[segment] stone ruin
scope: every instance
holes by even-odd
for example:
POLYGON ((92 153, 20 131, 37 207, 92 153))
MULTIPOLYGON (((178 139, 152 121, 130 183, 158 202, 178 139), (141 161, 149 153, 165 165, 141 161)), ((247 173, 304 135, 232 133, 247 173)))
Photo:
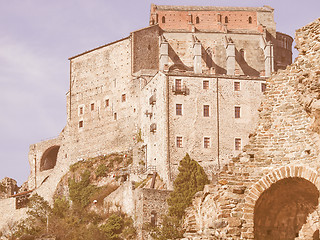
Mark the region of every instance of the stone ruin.
POLYGON ((11 178, 6 177, 0 181, 0 199, 7 198, 13 195, 18 192, 19 188, 17 185, 17 181, 11 178))
POLYGON ((187 237, 192 238, 200 237, 203 239, 319 239, 320 219, 319 197, 320 185, 320 160, 319 156, 320 144, 320 39, 320 18, 312 23, 296 31, 296 46, 300 53, 298 57, 293 64, 273 75, 267 81, 267 89, 264 100, 259 110, 260 119, 258 127, 242 153, 221 169, 217 176, 216 183, 206 186, 205 191, 197 193, 192 206, 188 209, 186 219, 187 237))

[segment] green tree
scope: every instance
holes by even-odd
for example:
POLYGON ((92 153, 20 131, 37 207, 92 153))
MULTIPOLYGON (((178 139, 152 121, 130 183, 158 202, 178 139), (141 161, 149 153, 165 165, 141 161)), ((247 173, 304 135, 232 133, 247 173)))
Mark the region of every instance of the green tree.
POLYGON ((153 238, 159 240, 174 239, 178 239, 183 237, 183 230, 182 225, 183 217, 185 213, 185 209, 192 203, 192 199, 197 191, 202 191, 205 185, 209 183, 209 181, 203 169, 196 161, 192 160, 188 154, 180 161, 179 169, 179 173, 174 183, 174 189, 167 201, 169 206, 169 214, 163 217, 161 226, 159 227, 152 226, 150 223, 145 226, 148 231, 153 238))
POLYGON ((87 170, 83 172, 81 176, 81 181, 77 182, 73 179, 69 179, 69 192, 70 198, 75 205, 76 208, 81 208, 81 209, 85 207, 89 204, 90 200, 90 198, 96 190, 97 188, 94 186, 90 184, 90 171, 87 170))
POLYGON ((202 191, 205 185, 209 183, 209 181, 202 167, 195 160, 191 159, 189 155, 187 154, 181 161, 178 169, 179 173, 177 177, 174 182, 174 191, 170 195, 168 200, 169 210, 169 215, 173 217, 180 219, 184 216, 185 210, 192 202, 192 199, 197 191, 202 191))
POLYGON ((105 234, 107 238, 107 239, 114 240, 120 240, 120 234, 122 231, 124 226, 124 222, 121 216, 115 215, 117 214, 113 214, 108 218, 107 222, 100 227, 101 229, 105 234))

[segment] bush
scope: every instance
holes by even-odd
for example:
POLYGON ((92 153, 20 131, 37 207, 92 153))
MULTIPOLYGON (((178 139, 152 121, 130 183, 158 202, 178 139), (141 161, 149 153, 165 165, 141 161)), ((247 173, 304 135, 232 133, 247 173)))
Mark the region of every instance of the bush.
POLYGON ((97 169, 95 173, 97 177, 105 177, 106 175, 106 173, 108 169, 106 165, 104 164, 100 164, 97 169))
POLYGON ((121 239, 119 234, 121 233, 124 226, 124 222, 122 218, 119 216, 115 214, 112 214, 108 219, 106 223, 106 224, 101 225, 100 229, 104 232, 107 238, 108 239, 113 240, 117 240, 121 239))
POLYGON ((90 197, 95 193, 97 188, 94 186, 90 184, 90 173, 87 169, 86 171, 82 173, 80 182, 77 182, 73 179, 69 179, 69 190, 70 198, 77 208, 78 207, 83 208, 87 206, 90 202, 90 197))
POLYGON ((65 218, 67 215, 70 208, 70 205, 68 201, 63 197, 64 198, 57 198, 54 203, 53 210, 52 208, 52 213, 56 216, 60 218, 65 218))

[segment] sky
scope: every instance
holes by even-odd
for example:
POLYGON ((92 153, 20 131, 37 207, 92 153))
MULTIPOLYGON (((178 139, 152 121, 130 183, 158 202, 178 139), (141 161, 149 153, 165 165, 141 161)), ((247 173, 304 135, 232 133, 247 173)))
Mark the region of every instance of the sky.
MULTIPOLYGON (((57 136, 66 124, 66 96, 69 86, 69 58, 83 52, 128 36, 132 31, 149 26, 150 3, 162 5, 236 6, 261 7, 267 4, 275 9, 274 13, 278 31, 294 36, 294 31, 319 18, 320 0, 314 0, 193 0, 119 0, 115 1, 107 0, 23 0, 0 0, 0 101, 1 105, 0 116, 0 178, 9 177, 16 179, 20 185, 27 180, 30 170, 28 159, 29 145, 57 136)), ((294 56, 298 55, 295 50, 294 56)))

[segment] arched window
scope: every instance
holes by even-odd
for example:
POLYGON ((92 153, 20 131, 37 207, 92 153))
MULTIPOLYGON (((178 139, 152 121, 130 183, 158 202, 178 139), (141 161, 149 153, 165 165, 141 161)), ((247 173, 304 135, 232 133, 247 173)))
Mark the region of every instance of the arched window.
POLYGON ((251 23, 252 25, 252 19, 251 15, 248 19, 250 25, 251 23))
POLYGON ((228 17, 226 15, 225 19, 225 23, 228 23, 228 17))
POLYGON ((198 16, 196 18, 196 24, 199 24, 200 20, 198 16))
POLYGON ((162 23, 165 23, 165 16, 163 16, 162 19, 162 23))
POLYGON ((153 210, 151 213, 151 224, 152 226, 156 226, 157 224, 157 215, 156 211, 153 210))

